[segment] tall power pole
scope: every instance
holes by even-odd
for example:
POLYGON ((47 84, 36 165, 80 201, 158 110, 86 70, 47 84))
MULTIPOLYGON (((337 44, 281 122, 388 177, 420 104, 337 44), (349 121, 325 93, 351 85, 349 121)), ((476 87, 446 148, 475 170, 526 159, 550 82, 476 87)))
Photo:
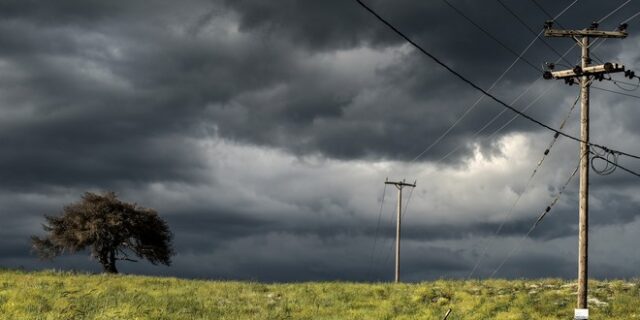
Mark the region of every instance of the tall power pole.
POLYGON ((581 94, 580 141, 580 179, 579 202, 579 237, 577 307, 575 314, 575 319, 588 319, 587 295, 588 283, 588 207, 589 171, 589 90, 591 83, 594 79, 602 80, 604 74, 624 71, 624 67, 617 64, 609 63, 594 66, 590 66, 591 61, 589 53, 590 38, 627 38, 626 25, 622 25, 615 31, 603 31, 597 30, 598 24, 594 22, 589 28, 581 30, 563 30, 553 29, 553 21, 546 21, 545 26, 545 37, 571 37, 582 47, 581 65, 568 70, 558 71, 548 71, 544 73, 544 79, 564 79, 567 84, 573 84, 575 77, 579 79, 581 94))
POLYGON ((385 182, 385 184, 393 185, 398 189, 397 210, 396 238, 395 246, 396 248, 395 255, 395 283, 398 283, 400 280, 400 249, 401 227, 402 205, 402 189, 405 187, 411 187, 415 188, 416 182, 412 183, 414 184, 407 183, 403 180, 404 181, 388 181, 388 178, 385 182))

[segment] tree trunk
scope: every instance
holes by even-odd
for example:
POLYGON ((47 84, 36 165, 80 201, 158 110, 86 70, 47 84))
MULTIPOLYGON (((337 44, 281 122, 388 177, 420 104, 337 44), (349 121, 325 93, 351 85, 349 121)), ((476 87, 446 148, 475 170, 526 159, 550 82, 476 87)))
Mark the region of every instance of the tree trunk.
POLYGON ((103 269, 105 273, 116 274, 118 273, 116 266, 115 252, 116 251, 113 250, 109 251, 108 257, 105 258, 103 264, 103 269))

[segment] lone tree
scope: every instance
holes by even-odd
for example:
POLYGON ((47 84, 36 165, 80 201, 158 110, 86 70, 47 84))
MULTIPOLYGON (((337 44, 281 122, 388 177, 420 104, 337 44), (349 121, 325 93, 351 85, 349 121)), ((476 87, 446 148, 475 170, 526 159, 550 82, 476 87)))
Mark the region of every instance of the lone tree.
POLYGON ((132 254, 140 258, 146 259, 155 265, 160 264, 170 265, 173 252, 171 243, 172 235, 166 222, 158 216, 156 210, 140 207, 135 204, 120 201, 112 191, 102 194, 87 192, 82 196, 81 201, 65 206, 61 216, 45 216, 47 223, 43 225, 43 229, 49 233, 43 238, 31 236, 33 248, 42 259, 51 259, 65 252, 75 253, 90 247, 92 256, 102 264, 104 272, 111 273, 117 273, 116 260, 136 261, 128 256, 132 254))

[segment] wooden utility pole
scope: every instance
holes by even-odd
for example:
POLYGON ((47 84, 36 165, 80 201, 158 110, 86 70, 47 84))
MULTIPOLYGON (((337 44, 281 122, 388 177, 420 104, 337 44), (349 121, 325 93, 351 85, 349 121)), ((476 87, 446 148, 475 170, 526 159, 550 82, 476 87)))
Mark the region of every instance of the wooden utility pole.
POLYGON ((395 258, 395 283, 398 283, 400 280, 400 249, 401 227, 402 203, 402 189, 405 187, 416 187, 416 181, 412 184, 404 182, 406 180, 394 182, 387 179, 384 184, 389 184, 393 185, 398 189, 397 210, 396 238, 395 247, 396 247, 395 258))
POLYGON ((596 30, 599 24, 593 23, 590 28, 579 30, 560 30, 552 28, 553 21, 546 21, 545 26, 545 37, 571 37, 582 47, 581 65, 568 70, 558 71, 548 71, 543 74, 545 79, 564 79, 566 84, 573 84, 575 77, 579 79, 581 94, 580 141, 580 179, 579 202, 579 237, 577 305, 574 317, 576 319, 588 319, 587 291, 588 287, 588 206, 589 172, 589 91, 591 83, 594 79, 602 80, 605 73, 624 72, 624 67, 617 64, 610 63, 594 66, 590 66, 591 61, 589 53, 590 38, 627 38, 626 25, 622 25, 615 31, 604 31, 596 30))

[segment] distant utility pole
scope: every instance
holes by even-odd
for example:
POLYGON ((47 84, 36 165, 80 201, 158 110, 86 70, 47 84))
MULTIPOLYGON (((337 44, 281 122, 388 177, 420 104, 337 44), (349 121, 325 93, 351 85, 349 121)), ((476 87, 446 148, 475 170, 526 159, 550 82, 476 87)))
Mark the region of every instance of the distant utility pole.
MULTIPOLYGON (((598 23, 594 22, 589 28, 581 30, 563 30, 553 29, 553 21, 546 21, 544 33, 546 37, 572 37, 582 48, 581 66, 577 66, 572 69, 560 71, 547 71, 543 74, 545 79, 564 79, 566 83, 573 85, 575 77, 579 79, 581 92, 580 169, 579 214, 579 241, 577 307, 575 311, 575 319, 588 319, 587 293, 588 267, 588 211, 589 165, 589 90, 592 80, 602 80, 605 74, 624 71, 624 66, 608 62, 601 65, 590 66, 591 60, 589 54, 590 38, 627 38, 626 24, 620 25, 616 31, 597 31, 598 23)), ((550 69, 553 69, 553 65, 549 65, 550 69)))
POLYGON ((394 185, 398 189, 397 210, 396 240, 395 247, 396 247, 395 258, 395 283, 398 283, 400 280, 400 249, 401 227, 402 203, 402 189, 405 187, 411 187, 415 188, 416 184, 416 181, 412 184, 404 182, 406 180, 394 182, 387 179, 384 184, 394 185))

